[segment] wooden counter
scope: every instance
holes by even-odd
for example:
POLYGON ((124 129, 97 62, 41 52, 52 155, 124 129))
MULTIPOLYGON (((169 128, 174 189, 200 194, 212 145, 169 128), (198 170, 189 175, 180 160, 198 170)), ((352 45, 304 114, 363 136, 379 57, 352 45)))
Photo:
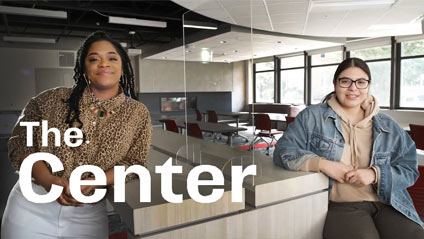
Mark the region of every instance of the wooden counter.
MULTIPOLYGON (((161 181, 160 174, 153 173, 156 165, 163 165, 170 157, 151 149, 149 153, 148 162, 148 167, 151 177, 151 203, 139 203, 140 186, 139 188, 140 181, 138 179, 130 181, 126 185, 126 203, 113 203, 113 188, 108 193, 108 199, 112 204, 116 212, 120 214, 122 218, 134 234, 139 235, 156 232, 187 223, 191 223, 202 220, 224 215, 230 213, 236 212, 245 208, 244 200, 240 203, 235 203, 231 202, 231 186, 229 182, 225 181, 224 187, 225 192, 222 198, 216 202, 212 203, 198 203, 190 198, 186 188, 187 184, 186 182, 187 174, 193 166, 180 162, 177 164, 183 166, 183 174, 173 174, 173 192, 176 194, 183 194, 183 203, 169 203, 161 196, 161 181)), ((198 191, 203 195, 209 195, 213 187, 204 186, 200 186, 198 191)), ((218 186, 215 188, 223 188, 218 186)))
MULTIPOLYGON (((163 164, 170 157, 183 166, 184 175, 173 179, 173 192, 187 194, 184 189, 186 186, 185 177, 194 166, 208 164, 215 166, 221 169, 226 180, 224 197, 217 202, 210 204, 200 204, 185 196, 183 204, 177 204, 165 202, 158 193, 161 189, 155 185, 160 185, 160 178, 152 172, 152 203, 148 204, 138 203, 138 182, 134 181, 127 184, 126 191, 127 199, 126 203, 115 203, 114 207, 128 225, 137 238, 231 238, 321 238, 328 207, 328 178, 319 173, 294 172, 285 170, 273 164, 272 159, 262 154, 235 149, 226 145, 222 145, 170 132, 155 127, 153 131, 152 146, 149 156, 148 170, 154 171, 154 166, 163 164), (257 176, 247 176, 243 183, 245 198, 244 205, 231 203, 231 165, 242 165, 246 167, 252 164, 257 166, 257 176)), ((208 193, 209 188, 202 192, 208 193)))

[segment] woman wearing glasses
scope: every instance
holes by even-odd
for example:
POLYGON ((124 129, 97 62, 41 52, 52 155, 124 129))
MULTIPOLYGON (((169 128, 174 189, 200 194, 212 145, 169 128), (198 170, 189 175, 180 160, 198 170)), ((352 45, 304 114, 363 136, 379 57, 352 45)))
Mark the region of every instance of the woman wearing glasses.
POLYGON ((323 234, 324 238, 424 238, 423 223, 420 219, 414 207, 411 199, 406 189, 414 183, 418 176, 416 149, 414 143, 406 132, 391 118, 385 114, 379 112, 378 102, 369 92, 371 81, 370 70, 365 62, 357 58, 351 58, 344 61, 338 66, 333 79, 334 91, 325 97, 323 103, 309 107, 299 114, 278 142, 274 154, 274 163, 289 170, 319 172, 326 174, 330 178, 329 191, 329 206, 323 234))

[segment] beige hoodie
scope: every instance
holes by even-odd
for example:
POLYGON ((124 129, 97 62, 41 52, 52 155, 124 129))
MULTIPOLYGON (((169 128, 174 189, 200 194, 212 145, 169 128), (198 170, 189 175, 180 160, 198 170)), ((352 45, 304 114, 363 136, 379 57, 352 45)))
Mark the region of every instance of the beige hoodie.
MULTIPOLYGON (((365 111, 365 115, 364 119, 354 125, 350 122, 349 118, 337 100, 335 96, 328 100, 329 105, 337 114, 341 119, 342 132, 345 140, 344 150, 342 155, 341 162, 347 165, 352 165, 353 168, 358 169, 368 168, 370 163, 373 142, 372 119, 379 111, 376 99, 371 95, 361 104, 361 108, 365 111)), ((378 201, 378 197, 371 185, 361 187, 347 183, 339 183, 335 180, 330 196, 330 200, 337 202, 371 201, 378 201)), ((303 171, 318 171, 319 160, 324 160, 317 157, 311 159, 304 164, 301 169, 303 171)))

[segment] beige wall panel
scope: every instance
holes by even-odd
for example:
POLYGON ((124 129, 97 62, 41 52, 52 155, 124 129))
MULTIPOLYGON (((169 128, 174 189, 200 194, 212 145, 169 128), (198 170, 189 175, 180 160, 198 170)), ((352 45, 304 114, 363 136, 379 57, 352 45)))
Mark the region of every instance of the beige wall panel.
MULTIPOLYGON (((174 193, 183 195, 183 203, 169 203, 162 197, 161 190, 161 175, 154 172, 155 165, 162 165, 167 161, 169 157, 161 153, 151 149, 148 158, 148 165, 147 169, 150 171, 151 181, 151 203, 139 203, 140 183, 138 179, 128 182, 125 186, 125 203, 114 203, 113 192, 113 187, 108 194, 108 199, 112 204, 116 212, 119 213, 122 219, 128 226, 134 234, 145 234, 165 230, 171 227, 187 223, 192 223, 199 220, 216 217, 245 209, 244 188, 242 192, 242 202, 232 203, 231 188, 230 182, 225 180, 224 186, 202 186, 198 188, 201 195, 210 195, 212 188, 224 188, 224 194, 218 201, 211 203, 199 203, 190 198, 187 189, 187 176, 193 166, 180 162, 177 163, 183 167, 182 174, 173 174, 172 179, 172 188, 174 193)), ((209 176, 201 173, 200 178, 205 179, 202 175, 209 176)))
POLYGON ((232 111, 243 111, 243 109, 246 104, 245 96, 246 86, 246 76, 245 61, 241 61, 239 62, 234 62, 233 65, 233 81, 232 102, 232 111))
POLYGON ((424 112, 422 111, 401 110, 381 110, 381 112, 385 113, 393 117, 400 125, 404 127, 409 125, 410 123, 413 124, 417 124, 424 125, 424 112))
POLYGON ((1 77, 0 98, 0 110, 22 110, 25 105, 31 97, 35 96, 36 92, 35 85, 35 68, 53 68, 58 67, 58 50, 43 50, 27 49, 5 48, 0 48, 0 73, 1 77))
POLYGON ((322 238, 322 234, 326 215, 328 207, 328 193, 327 191, 307 196, 293 200, 249 211, 243 213, 214 220, 196 225, 190 226, 159 234, 142 238, 157 239, 209 238, 213 239, 218 238, 222 239, 231 238, 269 238, 292 239, 307 239, 322 238))
MULTIPOLYGON (((140 60, 140 87, 141 93, 154 92, 184 92, 184 64, 180 61, 154 60, 140 60)), ((233 77, 232 69, 233 70, 232 64, 224 63, 212 63, 204 64, 197 62, 186 62, 185 66, 186 84, 187 92, 199 92, 232 91, 233 77)))

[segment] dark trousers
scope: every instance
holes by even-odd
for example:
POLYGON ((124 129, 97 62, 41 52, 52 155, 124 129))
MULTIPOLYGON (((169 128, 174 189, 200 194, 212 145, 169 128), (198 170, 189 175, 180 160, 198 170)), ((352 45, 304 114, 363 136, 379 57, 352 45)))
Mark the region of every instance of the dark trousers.
POLYGON ((356 239, 390 239, 424 239, 424 230, 421 226, 397 211, 392 207, 379 202, 356 202, 338 203, 330 201, 323 234, 323 239, 345 239, 349 238, 356 239))

